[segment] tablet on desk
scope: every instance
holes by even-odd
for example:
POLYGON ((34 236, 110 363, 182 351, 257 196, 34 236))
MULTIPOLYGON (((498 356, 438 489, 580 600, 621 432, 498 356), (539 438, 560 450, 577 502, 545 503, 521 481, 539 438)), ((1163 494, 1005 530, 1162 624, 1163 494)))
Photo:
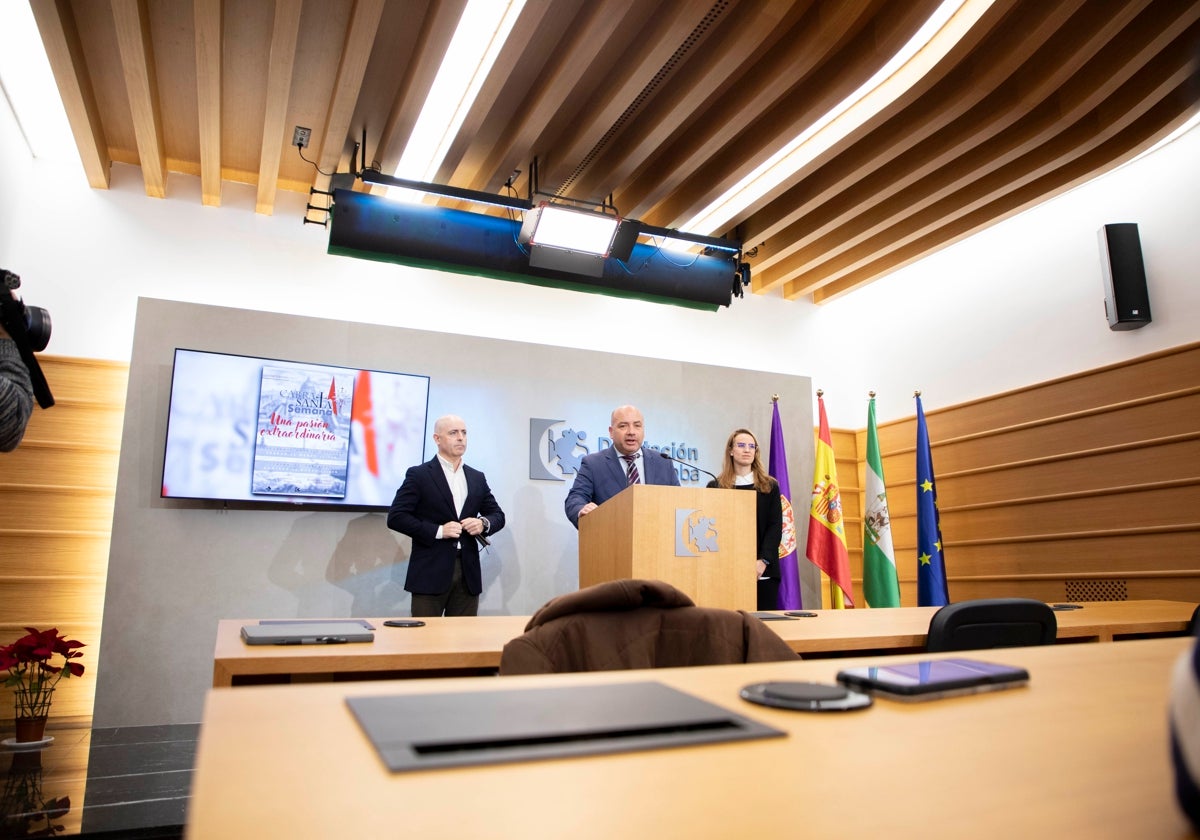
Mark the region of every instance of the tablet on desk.
POLYGON ((371 642, 374 638, 374 633, 364 628, 359 621, 334 622, 330 621, 315 621, 264 625, 244 625, 241 630, 241 637, 248 645, 293 645, 338 644, 356 642, 371 642))
POLYGON ((854 689, 893 699, 911 701, 932 699, 1006 689, 1027 685, 1029 678, 1028 672, 1022 668, 967 659, 941 659, 899 664, 851 668, 838 672, 837 679, 839 683, 854 689))

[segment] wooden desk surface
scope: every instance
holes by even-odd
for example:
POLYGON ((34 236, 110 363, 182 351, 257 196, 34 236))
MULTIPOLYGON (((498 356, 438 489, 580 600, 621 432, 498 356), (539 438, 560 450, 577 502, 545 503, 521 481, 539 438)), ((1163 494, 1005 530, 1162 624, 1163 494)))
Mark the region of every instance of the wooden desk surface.
POLYGON ((242 625, 258 623, 252 620, 223 620, 219 622, 214 657, 214 687, 230 686, 235 675, 339 673, 373 671, 448 670, 470 668, 494 668, 498 666, 502 647, 509 640, 523 633, 529 616, 426 617, 424 627, 408 628, 384 627, 382 618, 365 619, 376 627, 374 642, 367 644, 275 646, 248 646, 240 638, 242 625))
POLYGON ((252 687, 208 692, 185 835, 193 840, 246 836, 320 838, 339 836, 494 837, 781 837, 785 836, 962 838, 1177 838, 1194 836, 1174 803, 1168 746, 1166 706, 1170 668, 1194 640, 1173 637, 1106 645, 1062 645, 989 651, 978 658, 1024 666, 1032 673, 1028 688, 914 704, 880 700, 864 711, 820 714, 769 709, 741 701, 736 691, 748 683, 771 680, 832 681, 839 668, 878 661, 864 658, 629 672, 455 680, 453 690, 490 690, 644 680, 659 681, 789 732, 789 737, 599 756, 396 774, 388 773, 343 701, 349 696, 445 692, 445 679, 252 687))
MULTIPOLYGON (((503 644, 522 633, 529 616, 482 616, 473 618, 430 618, 422 628, 386 628, 382 618, 367 619, 377 627, 374 643, 327 646, 248 646, 240 639, 240 628, 254 620, 230 619, 220 621, 214 653, 213 687, 232 686, 236 677, 260 675, 427 671, 498 667, 503 644)), ((815 618, 766 622, 801 655, 888 649, 923 649, 934 606, 890 609, 820 610, 815 618)), ((1060 639, 1110 641, 1123 635, 1179 633, 1186 629, 1195 604, 1171 601, 1085 602, 1083 609, 1057 612, 1060 639)))
MULTIPOLYGON (((896 648, 924 648, 929 622, 938 607, 903 607, 888 609, 819 610, 816 618, 801 618, 794 621, 769 621, 769 625, 800 654, 896 648)), ((1187 629, 1195 604, 1184 602, 1160 600, 1084 602, 1081 609, 1055 611, 1059 640, 1092 641, 1111 641, 1122 636, 1179 633, 1187 629)))

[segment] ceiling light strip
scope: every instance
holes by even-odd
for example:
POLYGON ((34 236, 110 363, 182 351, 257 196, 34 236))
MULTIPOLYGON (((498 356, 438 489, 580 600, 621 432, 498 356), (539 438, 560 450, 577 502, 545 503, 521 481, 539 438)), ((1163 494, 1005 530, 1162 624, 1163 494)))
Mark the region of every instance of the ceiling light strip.
POLYGON ((715 232, 727 226, 736 216, 892 103, 931 70, 974 25, 992 4, 992 0, 945 0, 913 37, 870 79, 844 100, 809 126, 781 149, 697 214, 682 225, 685 229, 715 232))
POLYGON ((468 0, 395 172, 398 177, 429 181, 434 178, 525 4, 525 0, 468 0))

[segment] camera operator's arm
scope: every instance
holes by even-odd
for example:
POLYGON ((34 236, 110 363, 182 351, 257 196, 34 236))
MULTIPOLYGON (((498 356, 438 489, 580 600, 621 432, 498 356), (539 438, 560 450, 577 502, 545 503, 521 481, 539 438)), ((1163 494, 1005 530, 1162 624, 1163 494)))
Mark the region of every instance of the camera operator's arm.
POLYGON ((0 326, 0 453, 14 450, 21 441, 33 407, 33 391, 29 373, 15 343, 4 329, 0 326))

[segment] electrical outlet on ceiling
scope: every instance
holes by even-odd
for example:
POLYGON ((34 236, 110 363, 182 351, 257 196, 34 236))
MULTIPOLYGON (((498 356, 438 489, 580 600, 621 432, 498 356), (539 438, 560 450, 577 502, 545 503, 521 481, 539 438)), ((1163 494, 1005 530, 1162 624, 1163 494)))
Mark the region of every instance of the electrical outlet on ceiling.
POLYGON ((311 135, 311 129, 299 126, 295 126, 293 136, 292 145, 297 146, 302 149, 308 147, 311 135))

